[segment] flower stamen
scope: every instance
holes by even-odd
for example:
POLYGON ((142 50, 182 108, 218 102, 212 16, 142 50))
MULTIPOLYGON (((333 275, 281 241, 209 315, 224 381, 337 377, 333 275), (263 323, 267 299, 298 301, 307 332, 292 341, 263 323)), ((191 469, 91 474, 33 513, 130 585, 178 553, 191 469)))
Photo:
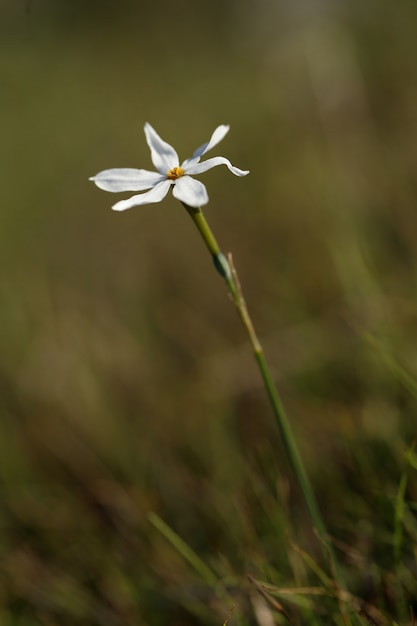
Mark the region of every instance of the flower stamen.
POLYGON ((167 178, 171 180, 175 180, 184 175, 184 170, 180 167, 174 167, 167 172, 167 178))

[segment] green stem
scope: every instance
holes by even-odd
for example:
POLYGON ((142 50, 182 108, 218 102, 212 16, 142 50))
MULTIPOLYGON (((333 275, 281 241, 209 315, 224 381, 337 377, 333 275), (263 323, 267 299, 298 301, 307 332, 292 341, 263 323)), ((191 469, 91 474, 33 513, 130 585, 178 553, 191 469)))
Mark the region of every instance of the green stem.
POLYGON ((183 203, 183 205, 195 223, 209 250, 212 255, 215 256, 221 253, 220 248, 215 237, 208 224, 200 208, 193 208, 183 203))
POLYGON ((151 512, 147 515, 149 520, 159 531, 175 548, 182 556, 195 570, 201 577, 212 589, 216 590, 218 586, 219 582, 217 577, 214 573, 180 537, 157 515, 153 512, 151 512))
MULTIPOLYGON (((225 603, 232 607, 224 623, 227 624, 235 602, 219 578, 211 568, 204 563, 200 558, 179 535, 172 530, 156 513, 150 511, 148 518, 151 523, 161 534, 194 569, 219 598, 222 598, 225 603)), ((247 622, 236 608, 235 613, 237 623, 246 626, 247 622)))
POLYGON ((216 268, 224 279, 243 325, 248 335, 270 402, 282 439, 284 447, 297 479, 313 523, 318 533, 325 558, 330 557, 335 569, 336 578, 340 586, 342 587, 338 564, 332 547, 327 538, 327 532, 312 487, 301 458, 297 444, 276 387, 271 375, 263 350, 255 331, 244 300, 238 276, 230 254, 228 258, 223 255, 217 242, 200 208, 192 208, 187 205, 183 205, 193 220, 213 258, 216 268))
POLYGON ((297 478, 313 522, 321 538, 325 537, 327 532, 323 521, 313 492, 312 487, 301 458, 297 444, 285 411, 270 373, 268 365, 264 354, 262 348, 254 352, 266 390, 268 394, 275 418, 279 428, 286 452, 297 478))

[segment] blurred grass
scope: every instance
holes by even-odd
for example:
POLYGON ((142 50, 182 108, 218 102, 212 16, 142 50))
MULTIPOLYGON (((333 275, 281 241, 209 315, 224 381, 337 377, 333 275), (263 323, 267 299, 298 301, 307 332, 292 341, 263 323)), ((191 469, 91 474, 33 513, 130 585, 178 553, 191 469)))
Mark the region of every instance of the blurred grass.
MULTIPOLYGON (((301 444, 326 520, 347 564, 349 590, 405 624, 416 596, 415 464, 407 464, 406 453, 415 437, 416 317, 416 193, 417 83, 414 3, 289 3, 214 1, 209 3, 67 2, 6 0, 0 7, 0 108, 2 121, 0 244, 1 534, 0 622, 6 626, 42 624, 222 624, 230 610, 147 522, 148 511, 155 511, 220 578, 248 623, 260 623, 247 573, 281 588, 319 584, 289 540, 319 560, 319 550, 280 447, 256 370, 233 310, 187 215, 173 198, 117 216, 109 210, 114 198, 93 188, 87 177, 109 166, 151 167, 142 125, 148 119, 185 159, 222 122, 232 126, 219 152, 252 173, 242 182, 219 168, 205 176, 211 199, 206 213, 225 250, 232 250, 255 322, 301 444), (398 520, 398 496, 407 471, 403 519, 398 520), (401 560, 398 554, 398 528, 403 527, 401 560)), ((305 599, 306 608, 296 609, 282 601, 304 623, 339 623, 337 602, 305 599)))

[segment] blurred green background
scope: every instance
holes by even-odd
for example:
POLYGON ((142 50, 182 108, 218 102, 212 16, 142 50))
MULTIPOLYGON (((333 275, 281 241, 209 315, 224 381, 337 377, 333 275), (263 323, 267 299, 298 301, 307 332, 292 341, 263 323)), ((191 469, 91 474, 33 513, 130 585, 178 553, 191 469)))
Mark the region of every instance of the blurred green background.
MULTIPOLYGON (((229 135, 211 155, 222 154, 251 175, 239 180, 220 167, 203 176, 211 198, 205 213, 225 252, 232 251, 254 321, 297 436, 331 534, 339 540, 353 590, 395 616, 398 607, 378 591, 396 574, 392 535, 396 494, 416 428, 417 109, 416 2, 240 0, 155 2, 96 0, 2 0, 0 7, 1 220, 0 399, 1 562, 0 621, 7 626, 87 624, 108 626, 222 624, 231 604, 218 598, 148 520, 150 510, 159 514, 216 573, 250 624, 260 624, 246 573, 288 587, 308 580, 290 540, 320 561, 320 552, 281 446, 250 350, 225 290, 190 219, 175 198, 116 215, 109 207, 124 196, 101 192, 87 178, 109 167, 152 167, 142 128, 146 120, 186 159, 222 122, 232 125, 229 135)), ((416 526, 411 515, 405 534, 403 568, 415 573, 416 526)), ((410 503, 417 495, 415 474, 411 470, 406 497, 410 503)))

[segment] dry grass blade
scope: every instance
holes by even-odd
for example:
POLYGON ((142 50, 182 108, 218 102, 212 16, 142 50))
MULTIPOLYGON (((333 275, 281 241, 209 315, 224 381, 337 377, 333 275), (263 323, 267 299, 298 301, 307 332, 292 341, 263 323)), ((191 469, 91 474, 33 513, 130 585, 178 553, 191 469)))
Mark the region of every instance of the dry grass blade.
POLYGON ((255 588, 258 592, 272 607, 286 618, 289 623, 293 626, 297 626, 297 624, 280 603, 268 593, 268 591, 261 585, 251 576, 247 575, 249 581, 255 588))
POLYGON ((223 621, 223 626, 227 626, 227 625, 229 621, 231 616, 234 609, 234 607, 232 607, 229 611, 227 616, 224 622, 223 621))
POLYGON ((257 587, 268 593, 276 594, 281 596, 286 595, 298 595, 303 596, 307 595, 314 596, 325 596, 337 599, 344 604, 344 607, 364 618, 371 624, 375 626, 389 626, 390 622, 381 611, 371 604, 361 599, 346 591, 329 588, 317 587, 281 588, 257 583, 257 587))

